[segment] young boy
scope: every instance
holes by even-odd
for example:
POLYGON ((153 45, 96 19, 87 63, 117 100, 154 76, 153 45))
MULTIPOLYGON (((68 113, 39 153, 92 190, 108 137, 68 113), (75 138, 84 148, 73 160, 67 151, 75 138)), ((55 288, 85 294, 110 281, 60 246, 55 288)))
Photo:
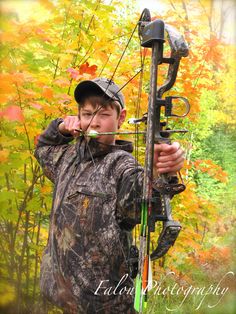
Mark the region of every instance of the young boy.
MULTIPOLYGON (((131 291, 134 282, 129 275, 128 257, 130 247, 132 243, 131 231, 136 224, 140 211, 135 213, 135 197, 142 194, 143 169, 137 163, 132 155, 132 143, 127 141, 115 140, 115 135, 98 135, 96 139, 86 136, 86 132, 93 131, 100 132, 116 132, 125 120, 126 113, 123 96, 116 84, 110 80, 99 78, 94 80, 81 82, 75 89, 75 98, 79 105, 79 116, 69 116, 64 119, 57 119, 53 121, 39 138, 35 155, 48 178, 55 184, 48 242, 41 264, 41 291, 48 300, 60 307, 67 313, 96 314, 127 314, 135 313, 133 306, 133 295, 131 291), (78 138, 74 144, 69 144, 74 138, 78 138)), ((154 146, 154 171, 160 173, 172 173, 180 170, 183 165, 183 152, 177 142, 171 145, 163 144, 154 146)))

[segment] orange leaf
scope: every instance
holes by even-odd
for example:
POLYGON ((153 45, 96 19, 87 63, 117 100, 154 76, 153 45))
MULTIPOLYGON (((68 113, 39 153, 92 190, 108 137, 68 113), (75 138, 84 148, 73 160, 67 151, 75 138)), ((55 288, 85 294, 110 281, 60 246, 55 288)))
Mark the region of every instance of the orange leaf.
POLYGON ((73 98, 69 95, 65 94, 57 94, 56 97, 58 99, 57 101, 58 103, 64 105, 62 104, 67 104, 71 103, 73 98))
POLYGON ((151 54, 151 49, 145 48, 142 50, 142 56, 144 57, 145 56, 146 57, 151 56, 152 52, 151 54))
POLYGON ((220 181, 225 183, 228 179, 228 174, 224 171, 223 171, 222 167, 216 164, 211 160, 209 159, 204 160, 198 159, 200 160, 195 160, 193 163, 196 169, 206 173, 211 176, 220 181))
POLYGON ((39 134, 35 136, 34 139, 34 145, 36 146, 38 143, 38 141, 40 134, 39 134))
POLYGON ((51 190, 51 186, 48 186, 46 185, 41 188, 41 193, 45 194, 49 194, 50 193, 52 189, 51 190))
POLYGON ((68 79, 61 77, 59 79, 58 77, 55 81, 54 79, 54 84, 58 85, 60 87, 66 87, 70 85, 70 81, 68 79))
POLYGON ((9 159, 8 158, 10 151, 9 151, 5 149, 3 149, 2 151, 1 149, 0 158, 0 162, 5 162, 9 159))
POLYGON ((53 95, 53 91, 50 87, 46 86, 44 86, 43 89, 42 96, 48 100, 52 99, 53 95))

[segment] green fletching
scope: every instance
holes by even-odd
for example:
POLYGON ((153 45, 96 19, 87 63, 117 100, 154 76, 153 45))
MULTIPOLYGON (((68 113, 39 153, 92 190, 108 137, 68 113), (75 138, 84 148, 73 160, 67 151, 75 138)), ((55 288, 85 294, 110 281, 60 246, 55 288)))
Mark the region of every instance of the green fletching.
POLYGON ((144 304, 143 308, 144 307, 145 310, 147 307, 147 301, 145 301, 144 304))
POLYGON ((140 310, 140 302, 142 290, 142 282, 140 274, 138 274, 136 279, 135 292, 134 308, 138 313, 140 310))
POLYGON ((144 202, 142 202, 141 212, 141 216, 140 235, 144 235, 146 233, 147 219, 147 214, 148 210, 147 208, 147 204, 144 200, 144 202))

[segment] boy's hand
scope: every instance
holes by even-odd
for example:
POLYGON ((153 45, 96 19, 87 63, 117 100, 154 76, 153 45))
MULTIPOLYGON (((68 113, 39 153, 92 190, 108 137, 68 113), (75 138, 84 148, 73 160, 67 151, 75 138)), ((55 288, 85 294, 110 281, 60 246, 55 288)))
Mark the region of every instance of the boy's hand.
POLYGON ((184 152, 181 148, 179 143, 174 141, 171 145, 167 144, 155 144, 154 149, 154 176, 156 173, 161 174, 165 173, 172 174, 178 171, 180 171, 183 166, 184 162, 184 152))
POLYGON ((80 129, 80 121, 78 117, 79 116, 68 116, 63 119, 64 121, 61 123, 60 123, 58 127, 61 134, 62 133, 64 135, 71 135, 75 137, 79 135, 79 132, 74 130, 76 129, 80 129))

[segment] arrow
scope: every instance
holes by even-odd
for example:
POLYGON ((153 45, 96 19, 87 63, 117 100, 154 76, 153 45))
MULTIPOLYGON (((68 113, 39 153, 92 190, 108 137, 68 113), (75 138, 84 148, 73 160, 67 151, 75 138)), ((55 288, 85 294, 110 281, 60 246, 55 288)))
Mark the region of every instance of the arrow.
MULTIPOLYGON (((102 135, 131 135, 131 134, 135 135, 139 134, 143 135, 146 134, 146 131, 141 131, 135 132, 131 131, 115 132, 98 132, 94 130, 90 130, 89 132, 86 132, 80 129, 76 129, 74 130, 82 134, 81 135, 81 136, 85 136, 93 138, 95 138, 102 135)), ((181 130, 164 130, 160 132, 171 134, 172 133, 186 133, 189 131, 184 129, 183 130, 179 129, 181 130)))

